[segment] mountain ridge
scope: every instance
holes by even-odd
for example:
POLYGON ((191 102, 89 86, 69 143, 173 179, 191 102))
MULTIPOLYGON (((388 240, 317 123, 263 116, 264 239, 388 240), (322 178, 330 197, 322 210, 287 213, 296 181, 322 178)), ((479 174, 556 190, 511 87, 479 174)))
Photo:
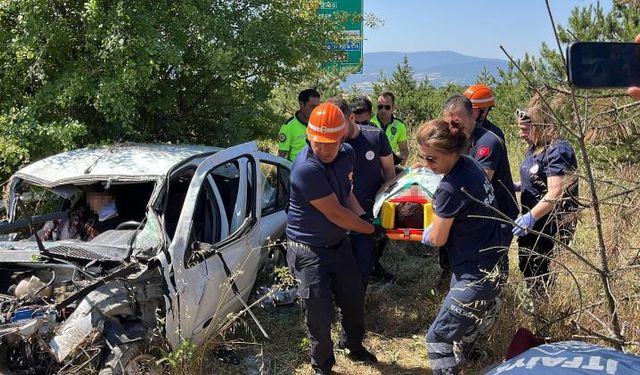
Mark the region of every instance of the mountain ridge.
POLYGON ((452 83, 467 85, 475 83, 477 76, 484 68, 496 77, 498 68, 503 69, 508 69, 508 61, 503 59, 474 57, 453 51, 421 51, 411 52, 384 51, 364 53, 364 62, 363 73, 349 76, 342 87, 347 88, 354 86, 365 91, 371 91, 373 82, 377 81, 380 73, 389 78, 396 69, 397 65, 402 63, 404 56, 407 56, 408 62, 412 69, 414 78, 421 80, 427 77, 432 85, 437 87, 452 83))

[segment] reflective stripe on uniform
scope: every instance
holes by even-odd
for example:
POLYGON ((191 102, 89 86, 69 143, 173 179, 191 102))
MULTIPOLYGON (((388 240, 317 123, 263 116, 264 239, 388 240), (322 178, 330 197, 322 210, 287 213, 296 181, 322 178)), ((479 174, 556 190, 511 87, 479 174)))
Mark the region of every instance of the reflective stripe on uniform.
POLYGON ((453 345, 448 343, 433 343, 427 342, 426 345, 426 349, 428 353, 432 353, 445 354, 453 353, 453 345))
POLYGON ((438 359, 430 359, 430 365, 431 369, 435 371, 436 370, 451 369, 456 368, 456 363, 455 359, 452 354, 452 356, 450 357, 446 357, 438 359))

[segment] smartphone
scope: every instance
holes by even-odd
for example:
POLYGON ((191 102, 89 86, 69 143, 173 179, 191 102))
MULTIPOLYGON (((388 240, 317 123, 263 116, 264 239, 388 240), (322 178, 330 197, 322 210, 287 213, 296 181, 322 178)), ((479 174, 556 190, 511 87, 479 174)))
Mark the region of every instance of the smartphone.
POLYGON ((567 59, 569 80, 572 85, 579 88, 617 88, 633 86, 640 86, 640 43, 596 42, 575 42, 568 47, 567 59))

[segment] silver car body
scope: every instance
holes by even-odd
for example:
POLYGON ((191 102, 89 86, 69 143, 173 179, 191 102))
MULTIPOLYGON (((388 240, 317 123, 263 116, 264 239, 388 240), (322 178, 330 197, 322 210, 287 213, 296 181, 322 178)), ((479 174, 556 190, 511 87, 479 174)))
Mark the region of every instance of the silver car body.
MULTIPOLYGON (((274 192, 265 170, 277 171, 279 177, 288 184, 288 174, 291 164, 288 160, 259 151, 255 141, 224 149, 206 146, 178 145, 128 144, 71 151, 49 157, 21 169, 12 178, 7 211, 10 223, 16 219, 18 200, 14 189, 24 182, 49 189, 60 195, 73 194, 74 187, 100 182, 106 185, 153 183, 153 189, 147 206, 146 223, 135 239, 134 245, 141 241, 154 246, 145 251, 144 264, 157 264, 164 281, 165 336, 170 346, 176 348, 184 338, 196 344, 201 343, 234 312, 239 311, 242 305, 231 289, 229 279, 222 263, 224 257, 243 300, 248 299, 258 271, 265 261, 270 244, 283 237, 286 221, 282 197, 274 204, 274 192), (190 180, 176 223, 168 223, 166 206, 168 201, 170 181, 187 170, 190 180), (202 197, 206 198, 208 212, 204 214, 211 225, 194 222, 194 217, 202 208, 202 197), (194 227, 205 226, 205 237, 211 239, 210 243, 198 239, 194 227), (235 182, 233 189, 220 185, 221 180, 235 182), (209 251, 204 253, 198 249, 204 245, 209 251)), ((32 241, 4 241, 0 243, 0 258, 9 259, 13 249, 30 249, 36 254, 39 247, 32 241)), ((73 341, 72 336, 63 337, 68 327, 64 327, 49 345, 55 348, 61 342, 73 341)), ((14 256, 16 262, 28 263, 29 251, 14 256)), ((138 249, 131 255, 134 263, 136 259, 138 249)), ((63 355, 54 349, 58 358, 63 355)), ((74 349, 67 347, 64 352, 74 349)))

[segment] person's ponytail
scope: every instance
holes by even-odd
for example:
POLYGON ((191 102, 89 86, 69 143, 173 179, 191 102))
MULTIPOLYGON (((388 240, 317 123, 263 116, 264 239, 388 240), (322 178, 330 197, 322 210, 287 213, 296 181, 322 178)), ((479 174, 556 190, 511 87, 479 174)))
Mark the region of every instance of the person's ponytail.
POLYGON ((444 153, 451 154, 451 153, 462 154, 467 151, 469 139, 465 133, 462 124, 454 122, 450 124, 443 120, 439 119, 434 119, 420 125, 416 133, 416 138, 419 145, 434 148, 444 153))

